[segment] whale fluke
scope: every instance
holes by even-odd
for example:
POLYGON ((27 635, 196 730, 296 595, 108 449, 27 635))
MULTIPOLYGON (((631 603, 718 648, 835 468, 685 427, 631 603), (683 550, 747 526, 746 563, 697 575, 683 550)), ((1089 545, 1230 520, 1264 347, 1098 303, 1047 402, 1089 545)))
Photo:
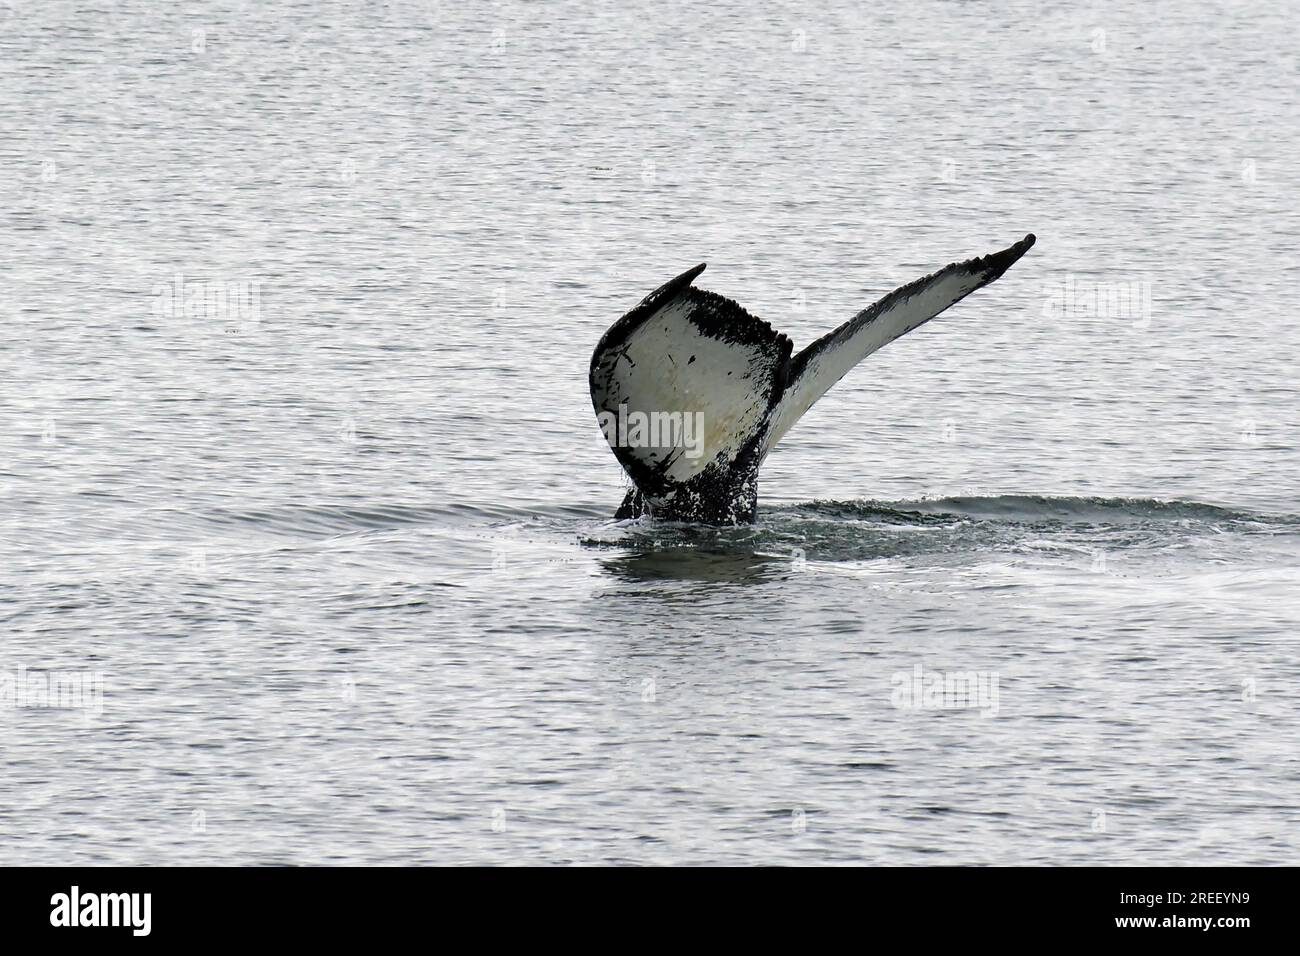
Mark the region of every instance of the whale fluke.
POLYGON ((892 292, 793 357, 791 340, 729 299, 691 285, 706 267, 702 262, 654 291, 603 334, 590 363, 590 388, 594 409, 613 451, 634 484, 615 516, 623 518, 647 514, 675 520, 728 524, 755 520, 758 470, 765 456, 814 403, 864 357, 930 320, 972 292, 996 280, 1036 242, 1031 234, 1004 250, 949 266, 892 292))

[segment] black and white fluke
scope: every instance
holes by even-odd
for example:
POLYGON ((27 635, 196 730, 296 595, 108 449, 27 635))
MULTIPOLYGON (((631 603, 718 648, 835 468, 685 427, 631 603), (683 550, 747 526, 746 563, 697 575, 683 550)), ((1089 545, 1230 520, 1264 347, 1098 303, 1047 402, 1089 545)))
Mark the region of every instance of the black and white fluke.
POLYGON ((605 430, 613 451, 634 484, 615 516, 622 519, 647 514, 666 519, 717 524, 748 522, 756 517, 758 471, 767 454, 815 402, 863 358, 938 315, 974 291, 996 280, 1035 244, 1032 233, 1010 247, 984 257, 953 264, 896 290, 794 356, 790 339, 731 300, 691 285, 706 264, 694 267, 653 292, 602 335, 590 365, 590 389, 595 410, 601 423, 671 416, 700 424, 690 447, 651 428, 637 428, 630 441, 624 428, 605 430))

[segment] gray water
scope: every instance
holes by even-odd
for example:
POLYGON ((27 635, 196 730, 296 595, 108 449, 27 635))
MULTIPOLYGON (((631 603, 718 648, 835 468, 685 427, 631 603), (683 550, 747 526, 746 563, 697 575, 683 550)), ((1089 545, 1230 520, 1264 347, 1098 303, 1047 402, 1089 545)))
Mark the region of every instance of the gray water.
POLYGON ((1300 454, 1297 450, 1297 13, 1283 4, 1051 3, 745 4, 161 3, 0 3, 0 452, 0 693, 0 863, 296 864, 551 863, 1296 864, 1300 835, 1300 454), (764 467, 758 525, 732 530, 611 521, 625 483, 596 426, 585 384, 590 351, 604 329, 652 288, 700 260, 710 264, 701 280, 806 344, 885 292, 953 260, 994 251, 1031 230, 1040 242, 1005 278, 863 363, 793 431, 764 467), (919 665, 922 680, 973 677, 979 695, 908 698, 919 665), (82 682, 50 707, 25 690, 61 674, 82 682), (234 294, 188 311, 167 290, 212 291, 234 294))

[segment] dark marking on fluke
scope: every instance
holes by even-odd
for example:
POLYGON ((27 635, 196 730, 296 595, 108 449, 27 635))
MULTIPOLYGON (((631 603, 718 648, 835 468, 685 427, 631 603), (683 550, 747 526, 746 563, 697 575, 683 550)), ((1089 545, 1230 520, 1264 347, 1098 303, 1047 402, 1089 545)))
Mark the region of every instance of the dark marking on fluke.
MULTIPOLYGON (((922 325, 974 291, 998 279, 1035 244, 1034 234, 998 252, 950 265, 895 290, 794 356, 791 339, 728 298, 691 285, 707 266, 703 262, 654 290, 603 334, 590 361, 589 384, 596 414, 617 414, 621 405, 643 411, 716 413, 737 416, 734 420, 704 421, 704 431, 722 441, 710 458, 702 455, 694 466, 668 474, 683 458, 683 446, 662 457, 652 448, 613 447, 614 453, 634 483, 614 517, 621 519, 650 515, 665 519, 716 524, 734 524, 756 520, 758 472, 765 455, 793 423, 851 367, 872 351, 922 325), (736 384, 726 386, 729 402, 700 403, 698 395, 683 395, 678 408, 648 409, 635 392, 635 377, 621 368, 619 358, 627 358, 626 368, 637 368, 629 353, 650 320, 663 315, 663 332, 689 346, 693 337, 704 337, 734 348, 726 364, 741 365, 739 381, 747 383, 751 396, 736 401, 736 384)), ((734 378, 734 366, 715 379, 689 379, 697 389, 734 378)), ((642 358, 654 363, 655 339, 641 336, 642 358)), ((697 361, 694 353, 683 367, 665 351, 677 377, 697 361)))

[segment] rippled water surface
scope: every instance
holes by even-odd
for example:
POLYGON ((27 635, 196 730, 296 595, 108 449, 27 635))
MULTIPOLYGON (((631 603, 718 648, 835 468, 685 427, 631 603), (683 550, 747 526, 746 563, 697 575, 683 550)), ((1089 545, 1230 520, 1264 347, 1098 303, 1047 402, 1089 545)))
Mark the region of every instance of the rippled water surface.
POLYGON ((865 4, 450 4, 0 4, 0 414, 0 744, 0 863, 1296 863, 1300 856, 1300 454, 1297 450, 1297 14, 1284 5, 920 2, 890 10, 865 4), (649 290, 699 260, 711 264, 699 284, 732 297, 805 344, 890 289, 952 260, 992 251, 1030 231, 1040 242, 1003 280, 863 363, 790 434, 764 467, 758 525, 719 529, 610 519, 625 489, 586 395, 587 362, 601 331, 649 290), (86 677, 78 707, 43 707, 18 691, 55 673, 86 677), (205 282, 240 292, 199 310, 183 304, 205 282))

